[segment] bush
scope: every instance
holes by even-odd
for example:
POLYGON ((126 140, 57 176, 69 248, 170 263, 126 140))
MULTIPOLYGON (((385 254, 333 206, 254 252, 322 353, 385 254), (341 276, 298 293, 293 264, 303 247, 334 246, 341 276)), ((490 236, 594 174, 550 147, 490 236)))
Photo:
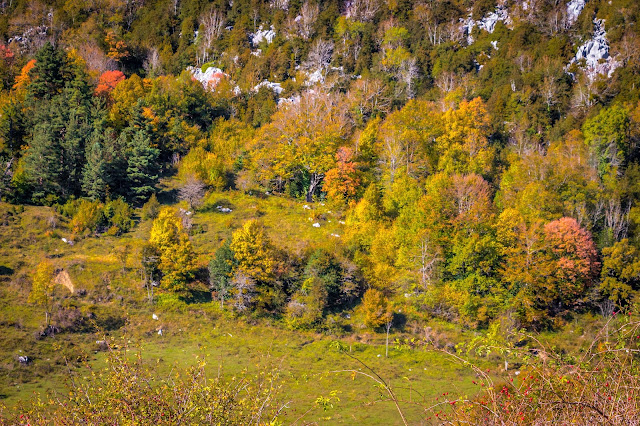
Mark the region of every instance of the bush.
POLYGON ((142 219, 146 220, 150 219, 154 219, 158 216, 160 209, 160 204, 155 193, 154 192, 149 199, 143 206, 141 210, 141 215, 142 219))
POLYGON ((105 219, 103 209, 103 204, 97 201, 91 201, 83 200, 79 202, 77 210, 72 219, 71 226, 74 233, 79 234, 83 233, 86 231, 93 233, 98 232, 98 227, 104 223, 105 219))
POLYGON ((280 405, 276 398, 280 387, 277 373, 264 369, 252 377, 242 373, 225 382, 219 375, 211 377, 205 369, 207 362, 201 361, 188 369, 171 369, 175 373, 165 378, 158 375, 155 366, 148 367, 139 356, 133 359, 127 356, 125 351, 110 350, 108 355, 106 368, 82 379, 69 380, 69 391, 66 397, 56 396, 51 398, 37 399, 21 410, 16 410, 13 418, 3 416, 12 414, 0 412, 0 423, 17 424, 211 424, 221 425, 247 424, 276 424, 280 405))
POLYGON ((134 213, 133 209, 122 199, 118 199, 107 202, 104 209, 104 214, 109 227, 107 233, 110 235, 119 235, 128 231, 133 227, 134 223, 132 218, 134 213))

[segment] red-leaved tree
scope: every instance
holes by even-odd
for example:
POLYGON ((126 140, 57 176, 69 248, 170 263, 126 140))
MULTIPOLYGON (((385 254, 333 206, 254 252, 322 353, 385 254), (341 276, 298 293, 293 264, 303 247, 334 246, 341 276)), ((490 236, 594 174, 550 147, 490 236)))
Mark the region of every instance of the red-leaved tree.
POLYGON ((99 77, 99 81, 97 86, 95 90, 95 95, 105 97, 109 95, 119 82, 125 80, 125 75, 121 71, 115 70, 113 71, 106 71, 99 77))

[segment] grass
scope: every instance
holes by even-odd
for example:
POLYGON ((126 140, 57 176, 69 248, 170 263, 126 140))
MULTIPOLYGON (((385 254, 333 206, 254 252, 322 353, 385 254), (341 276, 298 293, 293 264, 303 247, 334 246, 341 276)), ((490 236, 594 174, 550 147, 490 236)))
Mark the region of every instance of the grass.
MULTIPOLYGON (((380 400, 380 390, 371 379, 345 371, 364 368, 355 361, 331 347, 336 337, 287 330, 275 320, 244 320, 220 311, 214 302, 187 305, 183 303, 149 306, 138 275, 138 252, 149 236, 151 221, 140 221, 132 231, 119 237, 106 236, 81 238, 72 235, 65 220, 59 218, 57 227, 51 228, 49 218, 56 215, 52 208, 27 206, 23 210, 0 202, 0 300, 0 402, 10 407, 18 406, 35 392, 62 391, 70 370, 81 376, 87 372, 84 366, 98 367, 104 364, 105 354, 99 351, 95 341, 105 337, 119 346, 127 346, 131 352, 141 351, 144 359, 155 364, 159 374, 170 374, 172 368, 192 364, 197 356, 206 358, 213 372, 231 376, 244 370, 255 371, 262 365, 277 370, 282 378, 282 400, 289 403, 283 420, 288 424, 310 409, 304 420, 331 424, 399 424, 399 417, 393 403, 380 400), (126 327, 99 332, 66 333, 43 339, 35 338, 44 321, 44 312, 26 302, 31 287, 29 275, 43 257, 49 257, 56 266, 68 271, 76 291, 75 295, 61 287, 56 290, 58 302, 63 306, 94 312, 103 329, 110 324, 104 316, 126 319, 126 327), (115 247, 126 243, 132 248, 125 273, 113 253, 115 247), (338 392, 332 408, 325 411, 315 405, 316 398, 329 395, 333 390, 338 392), (26 366, 17 362, 17 355, 28 354, 34 361, 26 366), (63 243, 62 238, 73 239, 74 245, 63 243), (152 312, 160 315, 158 321, 152 319, 152 312)), ((277 246, 298 255, 320 246, 334 252, 342 251, 340 235, 344 232, 341 213, 319 203, 304 207, 307 203, 275 196, 253 196, 237 192, 213 192, 193 218, 194 227, 201 231, 191 236, 199 266, 204 268, 215 251, 231 233, 249 219, 260 218, 277 246), (221 213, 216 206, 231 207, 232 213, 221 213)), ((446 393, 451 397, 475 394, 474 374, 443 353, 414 349, 390 348, 389 357, 385 358, 384 335, 359 332, 340 337, 350 353, 368 365, 387 381, 405 402, 400 405, 413 425, 425 422, 422 405, 434 403, 446 393)), ((561 333, 541 337, 576 350, 595 328, 586 320, 586 325, 571 324, 561 333)), ((432 330, 452 343, 471 338, 473 333, 463 331, 451 324, 432 321, 432 330)), ((500 359, 480 361, 495 372, 500 359)), ((391 337, 409 337, 409 333, 396 333, 391 337)), ((167 181, 166 187, 169 192, 175 182, 167 181)))

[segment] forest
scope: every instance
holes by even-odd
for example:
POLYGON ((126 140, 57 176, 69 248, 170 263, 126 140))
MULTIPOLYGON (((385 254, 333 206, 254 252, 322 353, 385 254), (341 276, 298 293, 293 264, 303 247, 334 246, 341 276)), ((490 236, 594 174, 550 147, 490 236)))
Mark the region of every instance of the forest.
MULTIPOLYGON (((51 377, 95 363, 155 380, 154 372, 118 353, 116 339, 137 340, 143 346, 160 336, 176 348, 193 344, 182 333, 204 333, 203 323, 256 338, 254 328, 325 345, 351 358, 356 341, 375 370, 400 378, 402 374, 368 358, 378 348, 398 362, 423 358, 427 345, 445 357, 471 357, 476 380, 507 383, 499 395, 465 387, 460 404, 420 414, 401 410, 400 391, 373 372, 392 413, 357 419, 333 414, 328 423, 397 424, 464 422, 486 424, 584 421, 620 424, 640 413, 638 341, 640 294, 640 6, 635 0, 476 0, 15 0, 0 2, 0 321, 0 414, 10 424, 23 424, 16 411, 28 396, 13 386, 47 382, 51 377), (542 402, 562 392, 540 387, 534 404, 520 388, 507 390, 512 369, 542 380, 559 373, 560 385, 584 399, 549 407, 542 402), (570 390, 574 364, 590 372, 603 370, 570 390), (617 382, 613 403, 598 388, 617 382), (500 399, 518 395, 521 407, 515 411, 500 399), (549 364, 541 344, 558 358, 549 364), (490 363, 497 376, 482 373, 490 363)), ((47 413, 85 424, 128 424, 126 411, 109 417, 120 386, 152 408, 135 413, 132 422, 181 422, 198 412, 193 424, 270 424, 297 423, 261 392, 276 380, 249 370, 245 398, 218 375, 215 389, 193 386, 205 371, 204 362, 186 371, 175 392, 145 390, 128 378, 109 377, 114 395, 73 410, 53 401, 27 409, 35 423, 47 424, 47 413), (207 411, 176 410, 162 420, 156 399, 180 406, 186 394, 207 411)), ((341 407, 334 383, 325 396, 312 397, 312 417, 341 407)), ((71 400, 97 390, 74 383, 71 400)))

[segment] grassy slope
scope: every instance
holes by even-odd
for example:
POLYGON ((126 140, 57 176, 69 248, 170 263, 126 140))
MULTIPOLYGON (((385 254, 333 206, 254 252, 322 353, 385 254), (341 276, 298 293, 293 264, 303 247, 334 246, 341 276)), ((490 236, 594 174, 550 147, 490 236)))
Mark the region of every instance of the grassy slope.
MULTIPOLYGON (((0 227, 0 304, 0 401, 11 407, 35 391, 63 389, 67 362, 100 364, 105 356, 97 350, 95 343, 103 335, 91 333, 64 334, 38 341, 33 337, 43 322, 41 310, 26 304, 30 283, 28 275, 38 261, 48 255, 57 266, 68 271, 77 290, 87 290, 85 297, 72 296, 63 288, 58 289, 58 299, 81 308, 98 307, 104 312, 118 312, 127 317, 127 326, 109 334, 109 339, 127 338, 133 348, 140 348, 145 359, 159 364, 159 371, 168 373, 175 364, 186 365, 194 361, 196 355, 208 357, 210 367, 216 371, 221 366, 224 374, 235 374, 245 368, 251 370, 262 364, 278 369, 284 378, 282 399, 291 402, 285 419, 292 420, 311 407, 318 396, 337 390, 340 401, 330 411, 313 410, 305 419, 342 423, 393 424, 399 422, 395 409, 389 402, 377 402, 379 391, 370 379, 332 371, 361 368, 357 363, 330 347, 331 337, 284 330, 281 325, 269 325, 265 320, 254 326, 219 311, 215 303, 195 304, 164 311, 147 305, 136 272, 136 252, 148 238, 151 222, 143 220, 132 232, 120 237, 101 236, 78 239, 72 247, 60 239, 72 237, 64 222, 47 234, 47 218, 53 214, 50 208, 27 206, 24 212, 6 216, 13 207, 0 205, 6 225, 0 227), (133 248, 125 276, 113 253, 113 248, 127 243, 133 248), (27 354, 36 360, 30 365, 22 366, 16 361, 17 354, 27 354), (160 321, 150 319, 153 312, 159 313, 160 321), (164 329, 163 337, 156 333, 158 326, 164 329)), ((248 219, 258 217, 267 227, 275 243, 294 253, 302 253, 311 245, 337 250, 341 239, 330 235, 343 233, 339 214, 318 203, 310 210, 303 208, 304 203, 277 197, 256 197, 234 192, 211 194, 201 212, 195 215, 194 224, 203 226, 203 232, 191 237, 202 267, 221 242, 248 219), (226 214, 216 211, 217 204, 230 207, 234 212, 226 214), (312 227, 315 222, 321 223, 320 229, 312 227)), ((444 392, 460 395, 474 392, 471 373, 440 353, 391 349, 389 359, 384 358, 383 335, 361 334, 343 338, 355 355, 392 383, 405 399, 421 400, 420 394, 429 402, 444 392)), ((419 406, 405 403, 404 408, 414 422, 421 418, 419 406)))

